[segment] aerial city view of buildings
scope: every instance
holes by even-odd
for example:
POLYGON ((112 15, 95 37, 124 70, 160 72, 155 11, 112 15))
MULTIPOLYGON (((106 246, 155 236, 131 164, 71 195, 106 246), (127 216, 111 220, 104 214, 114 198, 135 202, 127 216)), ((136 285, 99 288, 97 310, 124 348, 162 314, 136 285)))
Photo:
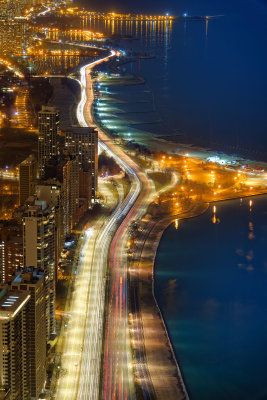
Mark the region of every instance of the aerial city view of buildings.
MULTIPOLYGON (((267 193, 265 164, 213 153, 202 148, 181 146, 176 152, 172 142, 151 140, 139 142, 128 133, 122 134, 107 118, 112 118, 113 108, 106 112, 102 94, 110 96, 108 87, 143 84, 143 78, 122 68, 128 63, 153 58, 148 52, 133 49, 126 51, 121 43, 130 41, 135 31, 144 30, 146 37, 155 29, 159 35, 169 35, 176 20, 190 18, 185 14, 177 18, 170 15, 120 14, 88 11, 68 1, 18 0, 0 0, 0 399, 20 400, 37 399, 114 399, 189 399, 189 394, 162 316, 154 296, 154 259, 163 232, 172 222, 177 229, 182 219, 201 215, 212 205, 212 223, 218 224, 217 201, 249 197, 249 207, 253 208, 252 196, 267 193)), ((210 17, 195 17, 207 26, 210 17)))

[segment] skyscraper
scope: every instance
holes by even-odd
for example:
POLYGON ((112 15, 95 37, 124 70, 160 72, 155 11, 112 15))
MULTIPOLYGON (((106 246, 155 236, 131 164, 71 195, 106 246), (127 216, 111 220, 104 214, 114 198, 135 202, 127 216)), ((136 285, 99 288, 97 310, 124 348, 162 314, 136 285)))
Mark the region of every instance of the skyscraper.
POLYGON ((67 198, 68 210, 66 216, 66 233, 70 233, 70 232, 75 226, 78 221, 77 216, 79 201, 79 168, 77 156, 67 155, 65 159, 65 163, 63 167, 63 183, 65 187, 65 193, 67 198))
POLYGON ((24 205, 28 197, 33 194, 34 190, 34 181, 36 180, 37 174, 37 162, 35 158, 31 155, 19 165, 19 203, 20 205, 24 205))
POLYGON ((61 250, 63 249, 65 242, 64 213, 64 199, 63 184, 55 178, 51 178, 51 179, 39 181, 35 188, 35 192, 37 199, 42 201, 46 201, 48 207, 55 207, 55 234, 56 238, 55 243, 55 265, 57 265, 61 250))
POLYGON ((26 294, 30 294, 30 299, 27 305, 27 313, 26 317, 27 323, 27 342, 28 362, 27 371, 29 375, 29 386, 31 398, 38 398, 44 386, 46 378, 46 331, 45 308, 45 291, 44 272, 33 268, 29 268, 18 271, 10 286, 11 290, 15 290, 19 292, 25 292, 26 294))
POLYGON ((43 106, 41 111, 38 114, 38 127, 39 131, 38 140, 38 154, 39 172, 39 176, 41 179, 44 175, 44 169, 49 159, 59 154, 59 112, 55 107, 51 107, 43 106))
POLYGON ((23 238, 24 264, 25 268, 32 267, 42 270, 44 274, 46 294, 46 318, 47 338, 48 340, 55 331, 55 211, 54 207, 47 207, 46 201, 39 201, 34 199, 28 206, 24 214, 23 221, 23 238))
POLYGON ((0 290, 0 387, 7 390, 10 389, 11 400, 30 400, 29 375, 28 371, 29 363, 29 354, 27 350, 27 341, 31 339, 27 335, 27 320, 28 304, 30 300, 30 294, 26 292, 20 292, 12 290, 8 291, 8 285, 0 290))
POLYGON ((88 164, 90 173, 92 178, 91 180, 92 188, 92 199, 94 200, 96 196, 97 187, 98 179, 98 132, 94 128, 90 127, 81 127, 75 126, 65 129, 64 133, 65 137, 65 147, 69 152, 78 156, 80 169, 83 169, 83 165, 88 164))
POLYGON ((45 168, 45 178, 48 179, 54 178, 62 183, 61 196, 63 207, 64 218, 63 225, 64 223, 65 237, 67 236, 74 227, 78 221, 78 216, 77 212, 79 204, 79 167, 78 158, 74 155, 65 152, 59 157, 55 157, 50 159, 45 168))
POLYGON ((0 1, 0 54, 2 58, 5 55, 11 55, 19 56, 23 55, 26 48, 31 42, 33 39, 29 29, 29 25, 22 19, 14 19, 14 17, 17 13, 17 1, 10 1, 2 2, 0 1), (9 45, 12 43, 12 46, 9 45))
POLYGON ((0 275, 0 283, 7 283, 11 278, 14 273, 18 268, 23 266, 23 239, 22 226, 17 221, 13 220, 8 220, 6 221, 0 221, 0 275))

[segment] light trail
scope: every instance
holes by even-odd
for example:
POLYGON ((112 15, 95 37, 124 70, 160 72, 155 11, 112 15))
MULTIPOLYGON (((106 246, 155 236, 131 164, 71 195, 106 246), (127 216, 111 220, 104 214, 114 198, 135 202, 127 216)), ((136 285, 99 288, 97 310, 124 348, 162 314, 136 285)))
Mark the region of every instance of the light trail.
MULTIPOLYGON (((71 322, 74 328, 66 337, 69 346, 65 346, 64 358, 68 353, 75 354, 75 363, 72 355, 66 364, 67 374, 60 379, 56 398, 67 400, 78 398, 79 400, 98 399, 99 395, 104 399, 135 399, 134 378, 128 320, 127 287, 127 256, 126 245, 128 238, 128 229, 131 223, 141 217, 150 201, 151 189, 148 178, 134 162, 99 129, 99 145, 104 150, 115 160, 128 175, 131 181, 131 187, 128 194, 124 200, 120 199, 119 203, 109 219, 104 218, 100 226, 96 227, 94 234, 86 242, 84 253, 81 263, 82 274, 79 292, 83 307, 83 313, 81 323, 76 319, 76 323, 71 322), (105 304, 105 293, 107 275, 110 280, 110 295, 106 329, 105 342, 103 343, 103 335, 105 304), (101 371, 101 363, 102 343, 104 347, 104 371, 101 371), (103 382, 99 380, 102 372, 103 382), (90 279, 84 272, 90 273, 90 279), (79 351, 83 354, 78 358, 79 351)), ((93 126, 91 108, 94 98, 90 74, 92 68, 116 55, 116 51, 111 51, 110 55, 99 60, 90 63, 80 69, 81 100, 77 108, 77 117, 81 126, 93 126)), ((75 298, 80 298, 77 293, 75 298)), ((73 315, 73 310, 69 312, 73 315)))
POLYGON ((51 8, 44 5, 42 6, 46 8, 47 9, 43 11, 38 14, 37 16, 41 16, 45 15, 51 11, 51 8))
MULTIPOLYGON (((132 364, 132 352, 130 340, 128 318, 128 289, 127 254, 128 230, 129 226, 143 216, 154 195, 153 189, 147 177, 142 171, 121 149, 114 145, 104 133, 100 129, 100 137, 109 144, 109 148, 113 154, 118 154, 121 160, 121 165, 125 168, 128 173, 129 168, 135 179, 137 177, 142 184, 140 189, 140 193, 138 197, 125 217, 116 234, 111 246, 110 263, 110 280, 109 309, 107 317, 107 322, 105 342, 105 346, 104 369, 103 373, 104 379, 104 386, 101 393, 102 399, 112 399, 116 398, 123 399, 129 398, 130 399, 135 398, 134 385, 134 378, 132 364)), ((143 376, 147 383, 150 379, 147 368, 143 368, 143 376)), ((149 398, 148 385, 144 385, 143 389, 149 398)))
MULTIPOLYGON (((121 220, 134 203, 140 191, 140 183, 133 170, 115 154, 111 151, 105 143, 100 142, 100 146, 116 159, 116 160, 127 172, 130 176, 135 177, 129 193, 124 201, 121 200, 109 219, 96 233, 96 237, 93 244, 92 239, 86 244, 86 248, 82 263, 83 269, 88 272, 88 267, 90 264, 90 278, 83 276, 82 286, 87 294, 86 299, 86 320, 85 324, 72 323, 73 328, 66 338, 71 335, 70 343, 71 351, 65 347, 66 353, 62 354, 65 358, 72 353, 76 355, 76 362, 73 363, 74 358, 70 356, 70 361, 64 364, 68 372, 67 375, 61 378, 58 386, 57 395, 57 399, 97 399, 99 390, 99 381, 100 373, 104 310, 105 302, 105 283, 109 249, 111 240, 121 220), (81 358, 77 357, 77 347, 83 350, 81 358)), ((84 117, 84 112, 85 106, 89 106, 92 99, 93 93, 88 99, 86 75, 91 68, 117 54, 113 51, 110 56, 104 58, 91 63, 87 66, 81 68, 81 100, 77 109, 77 116, 79 121, 82 126, 87 126, 87 122, 84 117)))
MULTIPOLYGON (((92 301, 89 305, 80 380, 78 399, 97 399, 98 395, 97 391, 100 386, 100 396, 104 399, 135 399, 134 377, 132 366, 132 359, 128 320, 127 287, 127 258, 126 245, 128 238, 128 229, 131 223, 143 215, 149 202, 150 186, 147 177, 141 170, 119 147, 112 143, 102 130, 98 128, 100 147, 108 153, 128 174, 132 183, 131 188, 125 200, 120 204, 102 233, 99 239, 100 246, 97 259, 97 266, 98 275, 106 275, 109 247, 111 243, 111 252, 109 262, 110 272, 110 287, 109 302, 104 349, 104 361, 103 382, 99 382, 101 360, 103 321, 105 302, 105 280, 101 288, 101 296, 92 296, 92 301), (92 334, 98 330, 102 326, 97 342, 96 338, 92 334), (92 309, 96 312, 99 318, 93 318, 92 309)), ((90 72, 93 67, 115 55, 113 50, 109 56, 81 68, 81 101, 77 110, 77 115, 81 126, 93 125, 91 109, 94 98, 90 77, 90 72)))

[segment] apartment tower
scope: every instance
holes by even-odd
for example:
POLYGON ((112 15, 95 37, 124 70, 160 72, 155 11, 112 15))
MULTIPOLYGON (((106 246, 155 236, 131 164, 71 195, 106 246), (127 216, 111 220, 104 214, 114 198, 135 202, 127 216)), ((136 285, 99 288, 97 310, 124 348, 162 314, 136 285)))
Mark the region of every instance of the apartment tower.
POLYGON ((29 365, 29 354, 27 350, 27 344, 30 339, 27 335, 27 322, 28 304, 30 300, 30 294, 25 292, 20 292, 12 290, 8 291, 8 285, 0 290, 0 387, 1 391, 10 390, 10 400, 30 400, 29 375, 28 369, 29 365))
POLYGON ((45 287, 46 295, 46 323, 47 341, 55 332, 55 211, 54 207, 47 207, 46 201, 32 200, 25 211, 23 218, 23 243, 24 265, 27 268, 33 267, 44 272, 45 287))
POLYGON ((94 201, 96 197, 97 188, 98 180, 98 132, 92 127, 85 127, 73 126, 65 129, 64 133, 65 137, 65 146, 68 151, 73 154, 77 155, 79 160, 79 166, 80 170, 83 170, 83 165, 87 164, 89 168, 89 172, 91 176, 91 186, 92 200, 94 201))
POLYGON ((37 177, 37 162, 33 155, 31 155, 19 165, 19 202, 20 206, 24 205, 28 197, 34 193, 34 184, 37 177))
POLYGON ((38 114, 38 128, 39 132, 38 139, 38 152, 39 174, 40 179, 44 176, 44 172, 45 166, 49 160, 51 158, 59 154, 59 111, 55 107, 51 107, 43 106, 41 111, 38 114))

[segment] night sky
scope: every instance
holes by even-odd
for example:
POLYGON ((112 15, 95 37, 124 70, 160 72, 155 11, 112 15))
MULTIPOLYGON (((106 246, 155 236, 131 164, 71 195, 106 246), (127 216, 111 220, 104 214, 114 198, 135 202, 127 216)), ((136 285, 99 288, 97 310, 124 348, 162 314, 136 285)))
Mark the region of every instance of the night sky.
POLYGON ((130 12, 147 12, 160 13, 169 12, 172 14, 177 15, 187 12, 192 15, 197 14, 205 15, 209 14, 224 13, 230 13, 234 12, 240 8, 240 13, 246 7, 262 7, 262 11, 266 10, 267 4, 267 0, 164 0, 166 1, 158 0, 137 0, 133 1, 127 0, 74 0, 80 4, 94 10, 130 12))

